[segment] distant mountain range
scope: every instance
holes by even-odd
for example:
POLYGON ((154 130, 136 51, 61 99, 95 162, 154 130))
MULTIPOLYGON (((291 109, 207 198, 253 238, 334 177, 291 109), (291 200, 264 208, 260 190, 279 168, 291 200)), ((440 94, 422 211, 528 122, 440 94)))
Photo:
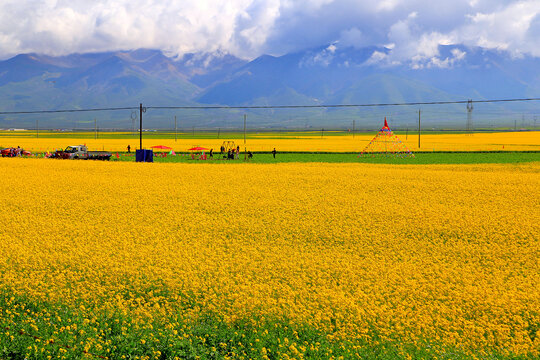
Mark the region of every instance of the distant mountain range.
MULTIPOLYGON (((22 54, 0 62, 0 111, 21 111, 121 107, 135 107, 142 103, 147 106, 250 105, 310 105, 388 103, 494 99, 540 97, 540 59, 531 57, 514 58, 507 53, 463 46, 439 46, 439 56, 419 61, 395 62, 391 50, 383 47, 352 48, 331 44, 278 57, 263 55, 249 62, 224 53, 187 54, 180 58, 168 57, 160 51, 144 49, 101 53, 77 54, 57 57, 35 54, 22 54)), ((401 127, 415 122, 417 107, 367 108, 251 110, 247 112, 252 127, 341 128, 350 126, 352 120, 357 119, 358 127, 375 125, 385 114, 401 127)), ((40 124, 44 128, 92 128, 94 118, 98 118, 101 128, 131 128, 135 114, 127 111, 96 113, 66 113, 46 115, 0 115, 0 128, 16 128, 33 127, 36 119, 43 119, 40 124)), ((176 114, 181 128, 233 128, 241 124, 244 109, 228 110, 153 110, 146 113, 145 128, 171 128, 176 114)), ((531 123, 540 104, 536 102, 505 104, 477 104, 473 113, 476 125, 483 126, 507 125, 519 116, 521 127, 526 119, 531 123)), ((422 111, 434 127, 460 127, 465 123, 466 113, 465 104, 436 107, 424 106, 422 111)))

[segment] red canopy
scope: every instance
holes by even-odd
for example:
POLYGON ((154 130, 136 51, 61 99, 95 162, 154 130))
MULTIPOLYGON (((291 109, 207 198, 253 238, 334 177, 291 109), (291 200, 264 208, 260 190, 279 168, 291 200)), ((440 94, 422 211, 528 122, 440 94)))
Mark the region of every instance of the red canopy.
POLYGON ((171 150, 172 150, 172 148, 167 146, 161 145, 157 145, 155 146, 151 146, 151 148, 156 149, 171 150))
POLYGON ((208 150, 207 148, 201 147, 197 146, 199 147, 194 147, 187 150, 193 151, 197 151, 208 150))

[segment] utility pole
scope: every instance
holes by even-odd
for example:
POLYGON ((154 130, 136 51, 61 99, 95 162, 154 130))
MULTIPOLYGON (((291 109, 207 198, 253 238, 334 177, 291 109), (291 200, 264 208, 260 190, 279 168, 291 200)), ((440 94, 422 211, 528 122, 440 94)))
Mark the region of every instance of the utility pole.
POLYGON ((407 125, 406 132, 406 141, 408 137, 408 127, 407 125))
POLYGON ((39 119, 36 119, 36 138, 39 138, 39 119))
POLYGON ((514 129, 516 132, 517 128, 517 120, 514 120, 514 129))
POLYGON ((175 124, 175 143, 177 140, 177 118, 175 114, 174 118, 175 124))
POLYGON ((473 128, 472 113, 473 109, 474 109, 472 100, 470 98, 467 103, 467 124, 466 129, 468 133, 472 133, 473 128))
POLYGON ((323 138, 324 132, 324 128, 322 128, 321 131, 321 140, 323 138))
POLYGON ((419 115, 418 120, 418 147, 420 150, 421 144, 421 111, 419 108, 418 115, 419 115))
POLYGON ((97 120, 95 117, 94 122, 95 138, 96 140, 97 138, 97 120))
POLYGON ((141 102, 139 110, 140 114, 139 113, 140 127, 139 131, 140 143, 140 147, 141 151, 143 149, 142 140, 143 122, 143 112, 147 111, 145 107, 144 109, 141 102))
POLYGON ((193 126, 192 129, 192 136, 194 137, 195 132, 194 128, 195 130, 195 126, 193 126))
POLYGON ((246 145, 246 120, 247 116, 248 115, 244 114, 244 145, 246 145))
POLYGON ((220 136, 220 128, 218 128, 218 132, 217 137, 219 140, 220 136))
POLYGON ((352 136, 353 134, 353 140, 355 136, 355 120, 353 120, 353 132, 352 136))
POLYGON ((244 160, 246 160, 247 155, 246 138, 246 120, 247 116, 248 115, 244 114, 244 149, 245 147, 244 156, 244 160))

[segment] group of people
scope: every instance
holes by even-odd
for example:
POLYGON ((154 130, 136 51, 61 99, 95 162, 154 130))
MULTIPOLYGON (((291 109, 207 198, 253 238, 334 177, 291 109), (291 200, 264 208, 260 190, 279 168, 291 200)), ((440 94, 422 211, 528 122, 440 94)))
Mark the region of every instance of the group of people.
MULTIPOLYGON (((232 160, 239 159, 240 157, 240 146, 238 146, 234 149, 228 149, 226 154, 223 153, 225 152, 225 147, 221 145, 220 150, 220 154, 225 154, 223 155, 223 159, 232 160)), ((250 151, 248 151, 247 154, 248 159, 252 159, 254 154, 250 151)), ((210 152, 210 157, 213 157, 212 153, 213 149, 211 149, 210 152)))
MULTIPOLYGON (((239 159, 240 150, 240 146, 236 146, 238 147, 235 149, 229 149, 226 156, 223 157, 229 160, 239 159)), ((223 153, 224 149, 222 151, 223 153)), ((222 147, 223 148, 223 145, 222 147)))
MULTIPOLYGON (((237 146, 236 149, 228 149, 226 154, 224 155, 223 155, 223 159, 231 160, 238 159, 239 159, 240 151, 240 146, 237 146)), ((253 155, 252 151, 248 151, 247 154, 247 158, 252 160, 253 156, 253 155)), ((272 153, 274 160, 276 157, 277 150, 274 148, 271 153, 272 153)), ((220 154, 223 154, 224 154, 225 150, 225 146, 221 146, 220 149, 220 154)), ((211 149, 209 155, 210 158, 213 158, 213 149, 211 149)))

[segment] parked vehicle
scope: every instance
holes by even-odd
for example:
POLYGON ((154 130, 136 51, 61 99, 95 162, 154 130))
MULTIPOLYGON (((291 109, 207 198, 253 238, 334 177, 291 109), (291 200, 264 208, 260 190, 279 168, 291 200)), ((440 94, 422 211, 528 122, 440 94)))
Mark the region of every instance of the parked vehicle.
POLYGON ((58 150, 50 156, 50 158, 67 159, 86 159, 105 160, 109 160, 112 155, 110 152, 102 151, 88 151, 87 146, 85 145, 78 145, 74 146, 69 146, 63 150, 58 150))
POLYGON ((19 148, 9 147, 11 148, 7 148, 1 149, 1 156, 4 157, 27 156, 33 155, 31 153, 31 152, 18 147, 19 148))

